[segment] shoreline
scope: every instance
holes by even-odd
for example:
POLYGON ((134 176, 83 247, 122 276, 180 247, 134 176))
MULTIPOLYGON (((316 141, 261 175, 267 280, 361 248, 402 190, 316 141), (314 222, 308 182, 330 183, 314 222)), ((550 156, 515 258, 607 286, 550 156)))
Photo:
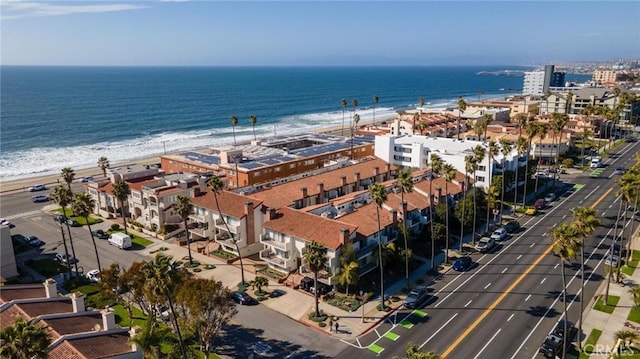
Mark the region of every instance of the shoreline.
MULTIPOLYGON (((0 194, 17 191, 28 192, 28 188, 37 184, 44 184, 48 190, 55 186, 65 183, 61 179, 60 174, 50 174, 48 175, 38 175, 31 177, 0 182, 0 194)), ((111 167, 119 167, 136 164, 151 164, 160 163, 160 157, 165 154, 160 155, 145 157, 115 163, 111 163, 111 167)), ((97 166, 97 158, 95 168, 74 169, 76 182, 86 176, 92 176, 95 178, 104 178, 101 170, 97 166)), ((322 134, 330 134, 340 136, 342 125, 338 126, 330 126, 318 129, 312 132, 322 134)), ((189 151, 195 151, 212 148, 210 147, 199 147, 177 151, 172 153, 167 153, 167 155, 189 151)), ((396 117, 384 117, 376 118, 376 124, 396 117)), ((358 127, 364 127, 373 123, 373 121, 359 122, 358 127)), ((38 195, 38 192, 33 193, 38 195)), ((345 129, 349 127, 345 126, 345 129)))

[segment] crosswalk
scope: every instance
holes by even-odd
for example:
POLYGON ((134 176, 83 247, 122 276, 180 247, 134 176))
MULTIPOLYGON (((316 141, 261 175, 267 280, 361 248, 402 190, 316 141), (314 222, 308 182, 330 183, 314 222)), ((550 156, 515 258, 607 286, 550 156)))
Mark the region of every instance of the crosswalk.
POLYGON ((41 210, 32 210, 34 211, 30 211, 12 215, 4 217, 5 219, 10 221, 11 220, 15 219, 22 218, 37 216, 41 215, 45 213, 41 210))

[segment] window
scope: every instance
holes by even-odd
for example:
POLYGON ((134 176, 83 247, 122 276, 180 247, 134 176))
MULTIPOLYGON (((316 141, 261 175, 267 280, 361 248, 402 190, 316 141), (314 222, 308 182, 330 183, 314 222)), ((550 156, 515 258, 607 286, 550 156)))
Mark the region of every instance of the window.
POLYGON ((274 170, 274 172, 280 172, 281 171, 281 167, 276 167, 272 170, 274 170))
POLYGON ((476 176, 476 181, 479 182, 485 182, 485 177, 483 176, 476 176))
POLYGON ((289 165, 289 169, 295 169, 296 167, 296 163, 293 163, 289 165))
POLYGON ((253 172, 253 177, 259 177, 260 175, 260 171, 257 171, 253 172))
POLYGON ((316 162, 315 161, 314 159, 310 159, 312 160, 308 160, 304 161, 304 164, 305 166, 312 165, 316 162))
POLYGON ((478 171, 486 171, 486 166, 484 166, 480 165, 482 166, 478 166, 478 171))

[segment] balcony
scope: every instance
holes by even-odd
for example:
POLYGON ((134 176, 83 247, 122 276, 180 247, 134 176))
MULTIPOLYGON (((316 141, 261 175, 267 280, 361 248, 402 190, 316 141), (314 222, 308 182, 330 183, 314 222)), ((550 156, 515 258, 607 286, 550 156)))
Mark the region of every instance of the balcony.
MULTIPOLYGON (((224 222, 221 218, 219 218, 215 220, 215 227, 216 227, 224 231, 227 231, 227 229, 224 222)), ((233 233, 237 233, 238 231, 238 225, 233 225, 226 221, 227 222, 226 224, 231 232, 233 233)))
POLYGON ((202 223, 206 223, 207 221, 205 215, 201 215, 191 214, 189 217, 192 221, 202 223))
POLYGON ((290 242, 284 242, 278 241, 265 234, 261 234, 260 237, 260 242, 268 246, 277 248, 284 251, 288 251, 290 246, 289 247, 290 242))
POLYGON ((189 228, 189 232, 201 238, 208 238, 208 237, 205 230, 202 228, 189 228))
POLYGON ((278 267, 288 270, 293 269, 289 267, 293 261, 291 258, 287 259, 280 256, 268 249, 260 252, 259 255, 262 260, 278 267))

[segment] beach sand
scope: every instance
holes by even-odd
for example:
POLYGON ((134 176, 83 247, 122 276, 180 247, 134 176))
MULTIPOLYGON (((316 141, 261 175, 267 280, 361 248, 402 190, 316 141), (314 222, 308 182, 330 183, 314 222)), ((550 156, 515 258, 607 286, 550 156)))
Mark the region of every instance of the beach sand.
MULTIPOLYGON (((38 184, 42 184, 46 185, 48 189, 64 183, 59 173, 50 175, 39 176, 22 179, 0 182, 0 194, 9 192, 24 191, 28 191, 31 186, 38 184)), ((83 177, 88 176, 92 176, 96 179, 100 179, 104 178, 101 169, 97 167, 97 158, 96 161, 96 167, 85 169, 74 169, 76 181, 78 181, 83 177)), ((128 161, 121 163, 112 163, 110 167, 122 167, 127 165, 140 164, 151 164, 160 163, 160 155, 156 156, 128 161)), ((314 132, 318 133, 337 135, 341 134, 342 126, 333 126, 320 129, 314 132)), ((360 128, 371 124, 372 121, 358 123, 360 128)), ((395 117, 387 117, 385 118, 375 118, 378 123, 395 117)), ((349 133, 348 126, 345 126, 345 134, 349 133)), ((179 153, 189 151, 186 149, 175 153, 179 153)), ((193 151, 201 150, 204 148, 198 148, 193 151)))

